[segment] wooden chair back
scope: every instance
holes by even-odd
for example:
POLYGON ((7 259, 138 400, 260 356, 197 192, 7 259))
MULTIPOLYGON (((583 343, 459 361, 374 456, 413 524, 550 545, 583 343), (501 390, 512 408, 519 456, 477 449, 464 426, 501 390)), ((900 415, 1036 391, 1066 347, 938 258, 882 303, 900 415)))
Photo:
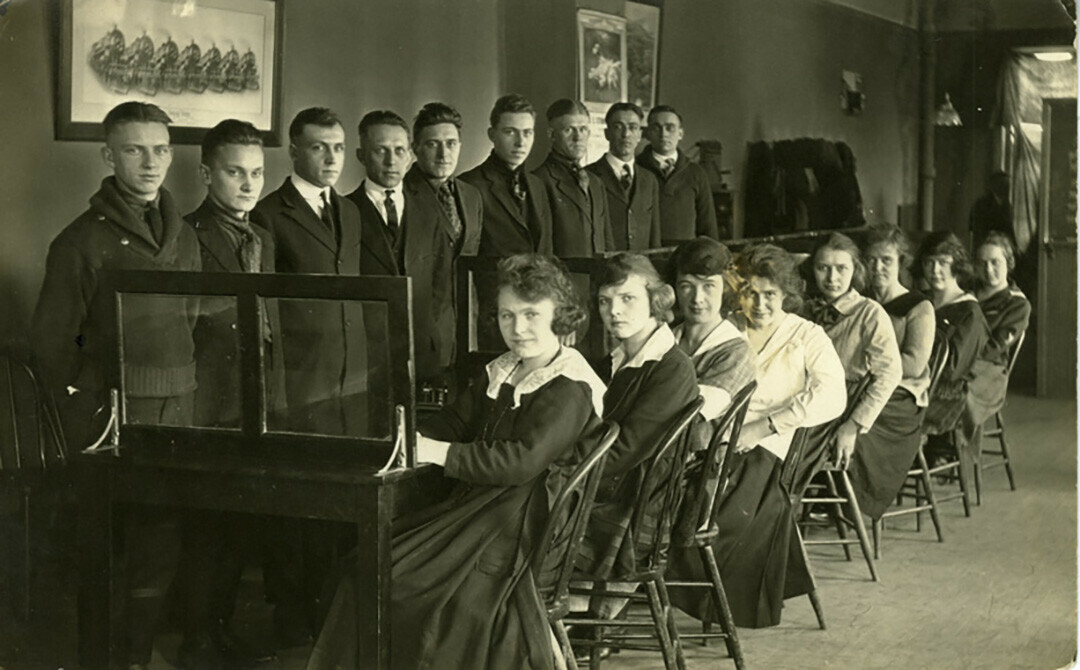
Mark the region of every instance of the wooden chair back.
POLYGON ((932 399, 939 383, 944 374, 946 368, 951 354, 951 348, 948 340, 944 338, 940 338, 935 340, 929 363, 931 374, 928 396, 932 399))
POLYGON ((43 391, 31 366, 15 354, 0 352, 0 472, 15 474, 33 472, 43 472, 52 467, 63 465, 67 459, 66 446, 59 418, 52 400, 43 391))
POLYGON ((1007 379, 1010 377, 1017 361, 1019 353, 1024 343, 1027 333, 1026 330, 1021 332, 1017 340, 1013 343, 1008 362, 1006 372, 1007 379))

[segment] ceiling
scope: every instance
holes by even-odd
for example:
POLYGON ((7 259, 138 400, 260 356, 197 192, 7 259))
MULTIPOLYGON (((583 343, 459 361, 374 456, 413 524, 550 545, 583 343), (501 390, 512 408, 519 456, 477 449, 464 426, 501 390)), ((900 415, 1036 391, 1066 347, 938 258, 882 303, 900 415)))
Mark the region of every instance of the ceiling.
MULTIPOLYGON (((935 29, 941 32, 989 30, 1065 29, 1075 29, 1076 0, 933 0, 935 4, 935 29)), ((841 5, 899 24, 914 28, 918 25, 918 7, 921 0, 825 0, 834 4, 841 5)))

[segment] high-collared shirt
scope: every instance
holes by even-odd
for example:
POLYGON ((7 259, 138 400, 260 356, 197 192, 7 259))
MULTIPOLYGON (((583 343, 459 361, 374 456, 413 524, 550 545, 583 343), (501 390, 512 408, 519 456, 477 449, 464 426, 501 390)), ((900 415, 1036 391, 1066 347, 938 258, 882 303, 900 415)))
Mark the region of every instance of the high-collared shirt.
MULTIPOLYGON (((547 365, 529 373, 514 386, 513 407, 517 407, 520 403, 521 396, 535 391, 556 377, 562 376, 572 380, 584 383, 589 387, 593 407, 598 417, 603 415, 603 397, 606 390, 606 386, 580 352, 570 347, 562 347, 552 361, 547 365)), ((488 364, 486 368, 489 384, 486 392, 489 398, 496 399, 501 386, 509 381, 521 362, 521 358, 512 352, 506 352, 488 364)))
POLYGON ((612 360, 611 371, 612 376, 621 369, 628 368, 642 367, 646 361, 659 361, 676 343, 673 333, 667 324, 660 324, 658 328, 653 332, 640 349, 633 357, 627 360, 624 346, 621 342, 614 350, 611 355, 612 360))
POLYGON ((635 173, 635 163, 632 158, 629 162, 621 160, 608 152, 603 155, 604 157, 612 168, 617 178, 621 180, 624 172, 624 168, 629 168, 630 176, 633 180, 635 173))
POLYGON ((290 178, 294 186, 313 211, 317 217, 322 218, 322 213, 325 193, 326 202, 331 199, 331 186, 320 187, 308 181, 294 173, 290 178))
POLYGON ((391 199, 395 206, 399 225, 403 222, 405 210, 405 199, 403 194, 402 185, 399 183, 396 187, 389 189, 381 186, 366 178, 363 182, 364 193, 376 208, 385 223, 387 220, 387 213, 385 203, 387 196, 387 191, 391 191, 391 199))

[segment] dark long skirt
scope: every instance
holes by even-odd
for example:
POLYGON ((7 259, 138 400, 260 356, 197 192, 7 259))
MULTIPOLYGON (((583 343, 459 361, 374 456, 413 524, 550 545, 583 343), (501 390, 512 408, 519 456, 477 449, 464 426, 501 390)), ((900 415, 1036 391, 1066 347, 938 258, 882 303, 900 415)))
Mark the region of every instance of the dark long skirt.
MULTIPOLYGON (((758 628, 777 625, 780 620, 783 599, 810 593, 811 579, 798 544, 789 497, 780 480, 783 462, 768 450, 759 447, 732 456, 730 480, 714 517, 720 531, 713 548, 736 626, 758 628)), ((672 548, 668 571, 670 578, 708 581, 707 571, 701 563, 698 549, 672 548)), ((717 621, 709 594, 705 590, 672 588, 671 599, 676 606, 696 618, 717 621)))
POLYGON ((849 472, 855 494, 863 513, 877 520, 891 505, 904 482, 917 454, 921 438, 920 430, 922 411, 916 404, 914 397, 905 389, 897 388, 893 393, 874 423, 870 431, 858 437, 849 472))

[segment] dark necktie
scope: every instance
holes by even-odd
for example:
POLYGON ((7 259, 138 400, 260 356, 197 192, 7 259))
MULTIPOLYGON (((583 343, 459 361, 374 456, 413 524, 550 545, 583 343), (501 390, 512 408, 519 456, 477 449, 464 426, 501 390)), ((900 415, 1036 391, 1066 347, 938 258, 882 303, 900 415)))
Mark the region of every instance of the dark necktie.
POLYGON ((633 179, 629 164, 623 164, 622 170, 622 174, 620 179, 620 183, 627 198, 629 198, 633 185, 633 179))
POLYGON ((386 224, 391 231, 396 237, 399 227, 399 222, 397 209, 392 196, 394 191, 390 189, 385 190, 386 197, 384 203, 386 214, 386 224))
POLYGON ((448 181, 440 185, 437 191, 438 200, 451 225, 453 232, 453 238, 455 242, 459 239, 462 230, 462 226, 455 198, 448 181))
POLYGON ((569 168, 572 175, 576 180, 579 187, 586 195, 589 193, 589 178, 587 172, 575 163, 570 163, 569 168))
POLYGON ((675 165, 675 159, 667 158, 662 161, 661 167, 661 173, 664 179, 666 179, 670 176, 674 169, 675 165))
POLYGON ((822 299, 814 299, 809 302, 808 309, 810 320, 820 325, 825 328, 827 328, 839 322, 842 316, 834 305, 822 299))
POLYGON ((260 238, 248 227, 238 227, 240 234, 240 242, 238 250, 238 256, 242 271, 246 273, 255 273, 261 271, 261 258, 262 246, 260 238))
POLYGON ((164 225, 160 210, 155 205, 151 204, 147 206, 146 217, 146 221, 151 232, 152 236, 159 246, 163 243, 164 225))
POLYGON ((328 197, 328 192, 324 190, 320 192, 322 207, 321 219, 324 224, 332 235, 336 237, 336 230, 337 228, 335 220, 332 202, 328 197))
POLYGON ((527 197, 527 193, 525 188, 524 177, 523 173, 520 168, 511 172, 511 189, 514 196, 523 203, 527 197))

